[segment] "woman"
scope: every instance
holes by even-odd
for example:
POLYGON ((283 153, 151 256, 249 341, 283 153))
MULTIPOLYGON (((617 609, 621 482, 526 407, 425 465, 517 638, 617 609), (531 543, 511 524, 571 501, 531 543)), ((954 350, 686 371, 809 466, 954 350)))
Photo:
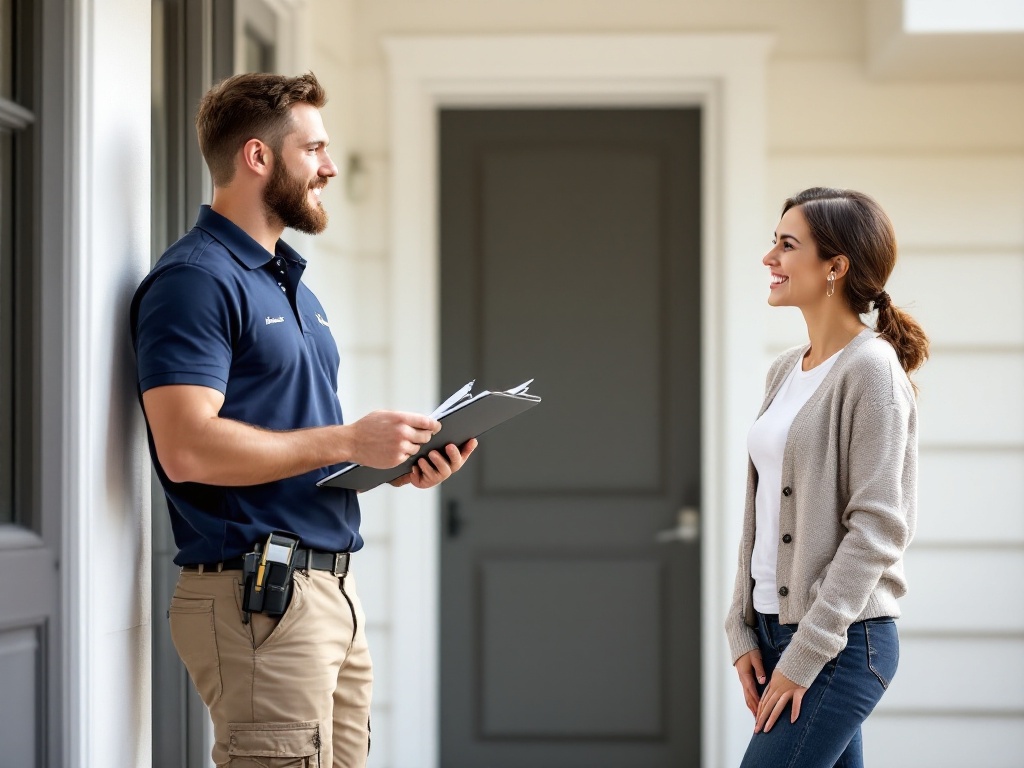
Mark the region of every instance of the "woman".
POLYGON ((895 674, 900 648, 894 620, 899 614, 897 599, 906 592, 902 556, 914 533, 916 518, 917 429, 915 389, 907 377, 927 359, 928 341, 919 324, 892 304, 884 286, 896 262, 896 240, 890 220, 873 199, 854 191, 811 188, 786 201, 772 247, 762 262, 771 269, 770 306, 798 306, 806 321, 809 344, 782 354, 770 368, 762 410, 747 439, 750 456, 744 525, 735 590, 726 626, 735 667, 756 726, 742 768, 855 768, 863 765, 861 727, 895 674), (860 318, 877 309, 875 332, 860 318))

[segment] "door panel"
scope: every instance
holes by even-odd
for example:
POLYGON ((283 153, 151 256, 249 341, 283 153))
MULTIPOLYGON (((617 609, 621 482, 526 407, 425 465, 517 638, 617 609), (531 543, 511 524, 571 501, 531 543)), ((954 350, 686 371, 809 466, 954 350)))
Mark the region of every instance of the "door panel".
POLYGON ((478 388, 508 388, 531 376, 543 404, 486 436, 469 466, 441 488, 447 521, 442 539, 441 738, 443 767, 698 766, 700 751, 700 562, 697 542, 656 543, 657 532, 674 527, 680 508, 700 505, 700 356, 700 116, 698 110, 447 110, 441 118, 442 392, 476 377, 478 388))

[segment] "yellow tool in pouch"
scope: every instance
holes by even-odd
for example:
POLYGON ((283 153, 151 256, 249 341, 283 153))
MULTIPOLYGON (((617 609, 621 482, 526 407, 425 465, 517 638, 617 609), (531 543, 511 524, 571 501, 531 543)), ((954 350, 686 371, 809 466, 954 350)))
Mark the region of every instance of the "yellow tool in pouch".
POLYGON ((284 614, 290 600, 292 587, 293 556, 300 539, 287 532, 274 532, 268 538, 266 542, 255 551, 246 554, 244 558, 243 571, 245 582, 243 601, 243 610, 247 613, 263 613, 270 616, 278 616, 284 614))

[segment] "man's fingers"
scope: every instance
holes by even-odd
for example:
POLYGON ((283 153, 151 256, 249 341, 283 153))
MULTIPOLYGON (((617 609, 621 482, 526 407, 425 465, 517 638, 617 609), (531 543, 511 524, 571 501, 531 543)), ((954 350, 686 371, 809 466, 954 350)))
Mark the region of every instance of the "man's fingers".
POLYGON ((394 487, 399 488, 410 483, 414 479, 411 472, 403 475, 391 481, 390 480, 390 485, 394 487))
POLYGON ((441 428, 440 422, 426 415, 417 413, 405 412, 394 412, 401 422, 416 430, 426 431, 431 435, 436 434, 441 428))
POLYGON ((407 427, 403 434, 406 439, 414 443, 418 446, 425 444, 432 438, 433 433, 427 430, 409 428, 407 427))

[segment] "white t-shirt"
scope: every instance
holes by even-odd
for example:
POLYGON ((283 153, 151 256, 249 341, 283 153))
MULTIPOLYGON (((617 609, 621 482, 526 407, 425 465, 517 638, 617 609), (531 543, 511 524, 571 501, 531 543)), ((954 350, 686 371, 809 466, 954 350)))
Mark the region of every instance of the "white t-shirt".
POLYGON ((779 612, 776 578, 778 548, 780 540, 779 526, 782 464, 789 430, 796 415, 822 382, 842 350, 809 371, 801 371, 802 359, 798 360, 766 411, 755 422, 748 435, 748 452, 757 471, 758 481, 755 497, 755 540, 751 558, 751 575, 755 582, 752 596, 755 610, 765 614, 775 614, 779 612))

